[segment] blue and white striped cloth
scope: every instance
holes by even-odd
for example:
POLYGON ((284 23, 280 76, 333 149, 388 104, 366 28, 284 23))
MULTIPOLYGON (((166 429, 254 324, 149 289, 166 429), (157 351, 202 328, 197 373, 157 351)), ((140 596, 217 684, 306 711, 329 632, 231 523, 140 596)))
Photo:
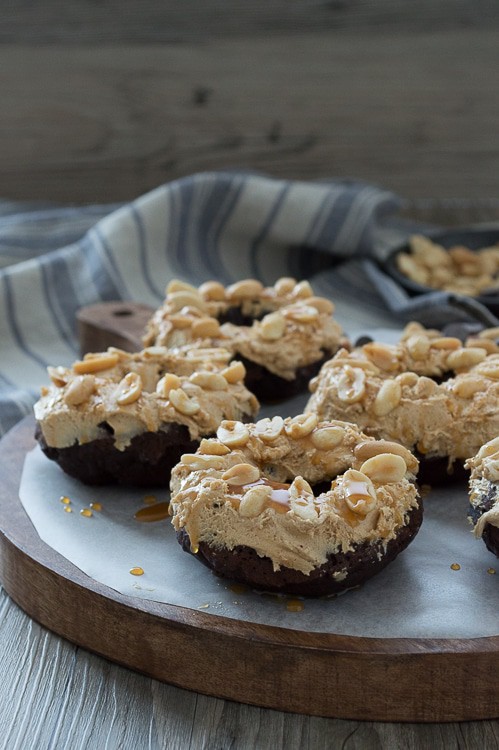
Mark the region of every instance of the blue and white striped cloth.
MULTIPOLYGON (((107 300, 132 300, 156 306, 162 302, 167 281, 173 277, 197 283, 214 278, 226 283, 253 276, 268 285, 284 275, 310 279, 317 294, 331 298, 336 304, 336 316, 348 334, 377 327, 397 328, 412 315, 390 310, 387 303, 397 291, 389 289, 388 296, 379 295, 386 280, 378 280, 373 264, 364 259, 378 256, 414 229, 385 218, 395 216, 399 202, 393 194, 373 186, 345 181, 314 183, 281 180, 240 172, 200 173, 166 184, 127 205, 66 208, 0 202, 0 436, 29 412, 47 378, 46 367, 50 364, 70 364, 78 354, 75 313, 80 307, 107 300)), ((407 300, 403 295, 396 301, 402 311, 407 300)))

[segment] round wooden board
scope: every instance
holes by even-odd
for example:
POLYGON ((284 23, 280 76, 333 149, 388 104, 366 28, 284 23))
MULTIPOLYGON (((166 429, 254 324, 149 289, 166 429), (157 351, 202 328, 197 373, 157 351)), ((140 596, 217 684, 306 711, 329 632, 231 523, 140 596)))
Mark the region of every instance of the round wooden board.
POLYGON ((93 652, 159 680, 221 698, 282 710, 322 716, 366 720, 436 722, 494 718, 499 716, 497 677, 499 670, 499 636, 475 639, 372 639, 290 630, 226 618, 177 606, 123 596, 93 580, 41 541, 17 497, 25 453, 33 447, 34 420, 29 416, 0 441, 0 577, 8 594, 28 615, 52 631, 93 652))

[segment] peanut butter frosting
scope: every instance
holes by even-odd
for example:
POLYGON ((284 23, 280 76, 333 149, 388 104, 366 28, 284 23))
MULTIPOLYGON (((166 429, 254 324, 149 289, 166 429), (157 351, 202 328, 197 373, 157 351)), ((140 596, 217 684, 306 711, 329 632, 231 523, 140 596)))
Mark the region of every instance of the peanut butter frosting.
POLYGON ((386 441, 377 441, 363 434, 355 425, 336 420, 319 422, 314 414, 303 414, 293 418, 265 418, 252 425, 230 420, 222 422, 215 438, 202 441, 196 453, 184 454, 172 473, 170 510, 174 529, 187 531, 194 553, 202 541, 213 547, 232 549, 239 545, 252 547, 258 555, 270 558, 276 572, 282 567, 295 569, 306 575, 326 562, 329 555, 339 551, 349 551, 362 542, 381 543, 385 547, 407 521, 408 513, 418 505, 417 491, 412 480, 418 468, 418 462, 412 454, 400 445, 386 441), (329 489, 315 497, 311 485, 325 480, 332 481, 329 489))
POLYGON ((319 374, 310 384, 311 395, 305 411, 316 412, 320 419, 342 419, 354 422, 365 432, 378 438, 398 441, 408 448, 428 457, 449 457, 450 461, 468 458, 476 453, 478 448, 499 433, 499 354, 489 354, 487 345, 476 344, 463 346, 457 338, 440 336, 417 325, 411 325, 400 342, 394 345, 371 342, 350 352, 341 350, 323 366, 319 374))
POLYGON ((487 523, 499 528, 499 437, 495 437, 480 448, 477 454, 466 462, 465 467, 471 470, 470 481, 470 502, 472 506, 478 509, 482 506, 484 498, 492 496, 495 500, 489 510, 482 513, 474 527, 474 533, 477 537, 481 537, 487 523))
POLYGON ((173 353, 163 347, 151 347, 132 354, 111 347, 105 352, 88 354, 70 367, 48 367, 52 384, 41 389, 41 397, 34 407, 35 415, 47 444, 53 447, 62 448, 84 443, 113 434, 116 449, 124 451, 134 436, 146 431, 155 432, 168 424, 174 423, 187 426, 191 440, 198 440, 201 436, 214 434, 222 419, 251 419, 257 414, 259 407, 258 401, 244 385, 245 368, 241 362, 230 362, 230 353, 220 349, 197 350, 185 356, 173 353))
POLYGON ((293 380, 298 369, 322 359, 325 353, 333 354, 346 340, 338 323, 333 319, 334 304, 325 298, 314 296, 312 289, 307 281, 298 282, 290 278, 281 278, 271 287, 264 287, 258 280, 246 279, 226 287, 215 281, 206 282, 198 288, 175 279, 167 286, 165 302, 154 314, 148 323, 143 345, 159 344, 182 351, 193 346, 220 346, 230 351, 233 357, 242 356, 286 380, 293 380), (238 326, 231 322, 219 322, 235 308, 246 324, 238 326))

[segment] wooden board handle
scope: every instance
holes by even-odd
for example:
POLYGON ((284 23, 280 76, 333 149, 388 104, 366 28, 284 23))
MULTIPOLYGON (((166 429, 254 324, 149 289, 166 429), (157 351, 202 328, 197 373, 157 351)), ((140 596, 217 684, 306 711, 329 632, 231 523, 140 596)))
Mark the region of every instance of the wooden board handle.
POLYGON ((112 301, 99 303, 81 308, 77 313, 78 334, 81 356, 86 353, 103 351, 112 346, 131 352, 137 351, 143 348, 142 337, 147 322, 155 309, 142 303, 122 301, 112 301))

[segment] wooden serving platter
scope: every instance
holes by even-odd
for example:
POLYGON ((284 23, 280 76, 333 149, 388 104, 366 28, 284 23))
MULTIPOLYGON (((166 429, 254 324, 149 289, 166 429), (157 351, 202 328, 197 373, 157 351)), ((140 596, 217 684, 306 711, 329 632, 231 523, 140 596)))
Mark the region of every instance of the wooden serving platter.
POLYGON ((286 711, 363 720, 436 722, 496 718, 499 714, 497 678, 499 671, 499 636, 469 639, 369 638, 306 632, 232 619, 183 607, 124 596, 90 578, 40 540, 17 495, 25 455, 33 446, 34 420, 29 416, 0 441, 0 577, 7 592, 29 616, 49 629, 88 650, 161 681, 214 696, 286 711))

